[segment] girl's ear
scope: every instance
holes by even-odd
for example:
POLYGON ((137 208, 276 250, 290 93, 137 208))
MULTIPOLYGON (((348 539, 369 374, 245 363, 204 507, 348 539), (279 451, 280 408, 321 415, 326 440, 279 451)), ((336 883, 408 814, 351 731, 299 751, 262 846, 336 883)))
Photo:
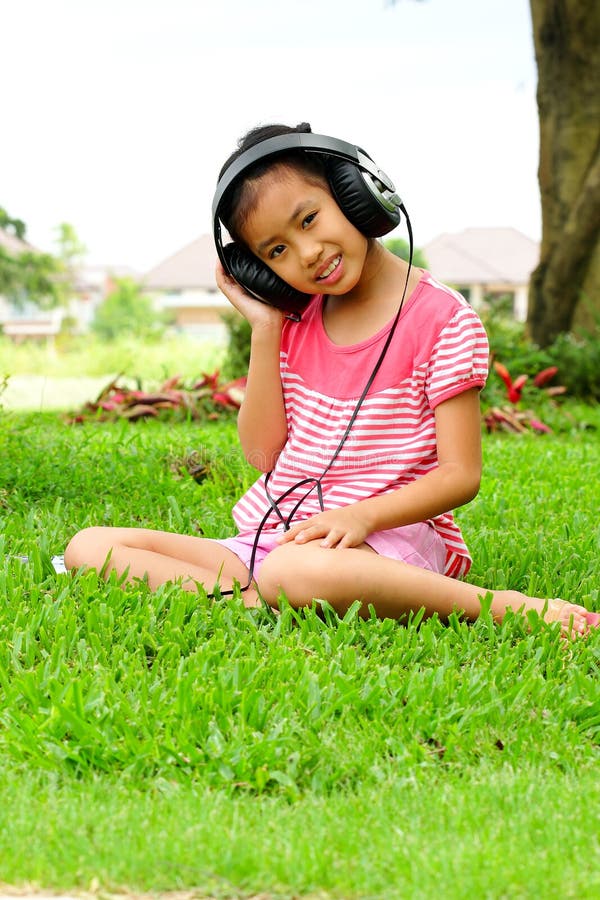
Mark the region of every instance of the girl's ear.
POLYGON ((362 170, 352 162, 330 156, 325 161, 330 188, 340 208, 348 220, 367 238, 374 238, 386 234, 400 223, 400 212, 396 207, 390 208, 372 176, 362 170))
POLYGON ((312 295, 303 293, 293 288, 280 278, 267 266, 242 245, 234 242, 226 244, 223 248, 228 270, 237 283, 255 298, 286 312, 301 312, 308 305, 312 295))

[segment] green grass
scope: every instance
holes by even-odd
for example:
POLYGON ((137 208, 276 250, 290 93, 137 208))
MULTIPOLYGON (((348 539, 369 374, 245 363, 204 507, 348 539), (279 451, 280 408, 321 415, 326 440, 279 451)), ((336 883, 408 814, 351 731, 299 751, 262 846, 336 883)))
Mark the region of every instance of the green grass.
MULTIPOLYGON (((273 897, 389 898, 422 897, 597 897, 600 892, 600 680, 600 634, 567 646, 554 627, 512 616, 496 627, 486 613, 471 627, 454 617, 447 627, 435 619, 405 627, 391 621, 360 620, 353 609, 344 619, 285 609, 280 618, 244 609, 239 598, 215 603, 170 584, 152 595, 146 586, 99 582, 93 573, 57 576, 49 570, 48 555, 59 552, 74 531, 88 524, 136 524, 219 536, 231 533, 231 503, 255 476, 239 455, 233 421, 210 424, 148 422, 68 427, 56 417, 6 414, 0 416, 0 792, 0 880, 17 885, 33 883, 50 889, 161 890, 194 888, 216 897, 242 897, 261 892, 273 897), (198 486, 186 472, 185 459, 200 448, 209 465, 210 476, 198 486), (10 558, 17 553, 32 557, 26 566, 10 558)), ((485 473, 480 496, 458 515, 474 556, 473 582, 576 599, 598 611, 600 562, 598 410, 587 409, 588 428, 560 437, 485 437, 485 473)))

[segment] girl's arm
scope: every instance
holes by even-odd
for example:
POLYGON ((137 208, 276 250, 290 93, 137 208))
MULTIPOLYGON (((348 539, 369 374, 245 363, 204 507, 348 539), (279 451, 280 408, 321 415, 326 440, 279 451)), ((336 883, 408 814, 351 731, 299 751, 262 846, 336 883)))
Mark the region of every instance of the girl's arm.
POLYGON ((376 496, 339 509, 329 510, 294 526, 282 537, 281 542, 292 540, 303 542, 321 538, 323 546, 351 547, 359 545, 373 532, 425 521, 467 503, 478 493, 481 474, 481 427, 478 389, 472 388, 440 404, 435 411, 438 467, 415 481, 391 493, 376 496))
POLYGON ((251 327, 251 351, 245 397, 238 415, 238 431, 243 452, 248 462, 261 471, 266 472, 272 469, 287 439, 287 426, 280 373, 280 347, 283 316, 280 311, 251 297, 218 264, 216 272, 217 285, 234 306, 248 321, 251 327))
POLYGON ((267 472, 272 469, 287 439, 287 427, 280 374, 280 348, 281 326, 268 328, 253 328, 251 338, 251 353, 245 397, 238 415, 238 431, 243 452, 249 463, 262 472, 267 472))
POLYGON ((482 466, 481 451, 481 427, 479 389, 473 388, 439 404, 435 412, 438 467, 422 477, 391 494, 366 500, 363 514, 367 517, 372 516, 375 526, 373 531, 426 520, 464 505, 475 497, 479 490, 482 466), (376 502, 389 499, 389 504, 376 502))

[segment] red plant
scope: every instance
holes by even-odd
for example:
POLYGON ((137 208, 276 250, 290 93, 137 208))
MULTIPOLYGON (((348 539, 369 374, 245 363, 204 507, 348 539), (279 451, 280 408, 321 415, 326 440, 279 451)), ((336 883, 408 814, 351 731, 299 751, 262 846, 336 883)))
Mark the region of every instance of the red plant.
POLYGON ((505 384, 507 391, 507 395, 509 402, 516 404, 520 401, 523 388, 529 377, 523 374, 519 376, 513 381, 507 368, 499 362, 494 362, 494 369, 505 384))
POLYGON ((534 377, 533 382, 536 387, 540 388, 544 387, 547 383, 549 381, 556 375, 558 371, 558 367, 552 366, 541 371, 534 377))
MULTIPOLYGON (((522 374, 513 380, 507 368, 502 364, 496 361, 493 365, 495 371, 504 383, 506 390, 506 396, 510 406, 492 407, 484 413, 483 418, 488 431, 505 430, 515 433, 523 433, 529 430, 539 433, 551 433, 551 428, 539 419, 532 410, 521 410, 517 408, 522 398, 524 388, 528 380, 528 375, 522 374)), ((557 374, 558 370, 557 366, 551 366, 539 372, 533 379, 533 385, 549 397, 556 396, 565 393, 566 388, 562 386, 546 387, 549 381, 557 374)))
POLYGON ((91 418, 102 421, 109 421, 121 418, 136 420, 140 418, 157 417, 162 412, 182 412, 196 419, 204 417, 211 419, 219 418, 220 411, 239 408, 243 399, 246 381, 245 377, 219 385, 219 371, 204 375, 189 388, 186 388, 180 375, 168 378, 155 393, 131 389, 117 383, 118 379, 111 381, 101 392, 95 401, 86 403, 81 411, 69 417, 68 421, 72 423, 81 423, 91 418))

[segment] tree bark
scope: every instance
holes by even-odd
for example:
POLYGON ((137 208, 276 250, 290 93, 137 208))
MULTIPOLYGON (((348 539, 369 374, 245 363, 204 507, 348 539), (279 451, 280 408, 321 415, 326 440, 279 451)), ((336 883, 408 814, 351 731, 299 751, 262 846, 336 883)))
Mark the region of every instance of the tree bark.
POLYGON ((539 181, 542 207, 542 239, 539 265, 531 276, 529 296, 529 326, 533 339, 542 346, 548 345, 559 333, 583 327, 597 330, 600 318, 600 98, 600 4, 597 0, 530 0, 538 75, 537 97, 540 127, 539 181))

